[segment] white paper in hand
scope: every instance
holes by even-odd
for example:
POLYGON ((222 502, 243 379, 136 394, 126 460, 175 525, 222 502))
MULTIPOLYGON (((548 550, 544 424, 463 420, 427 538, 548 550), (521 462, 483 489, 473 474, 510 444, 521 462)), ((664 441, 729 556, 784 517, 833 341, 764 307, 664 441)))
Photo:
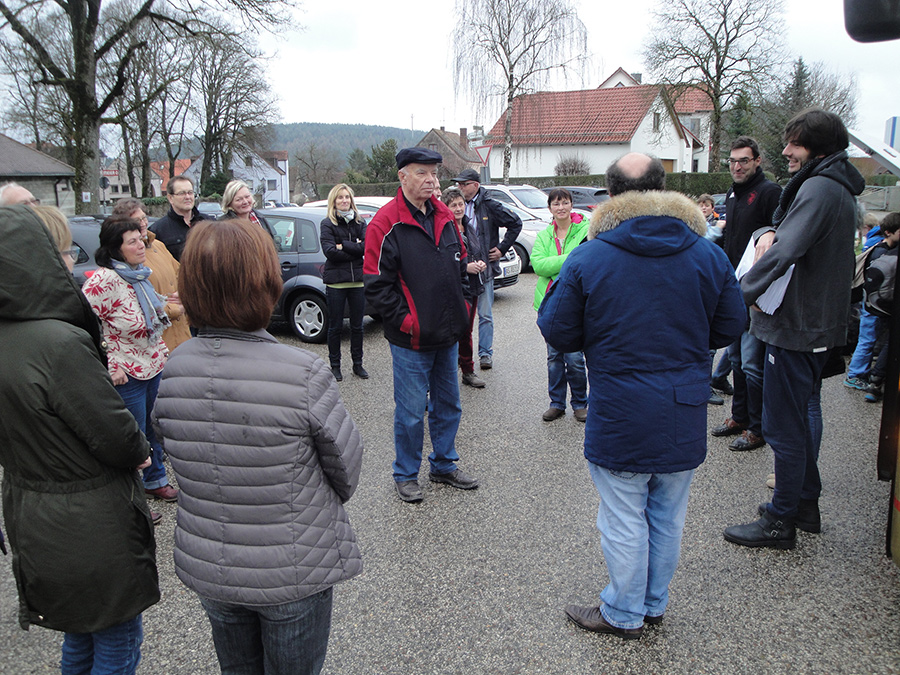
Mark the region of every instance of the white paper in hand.
MULTIPOLYGON (((762 311, 770 315, 774 313, 782 303, 787 287, 791 279, 794 268, 793 263, 782 276, 774 281, 764 293, 759 296, 755 304, 762 311)), ((740 280, 754 264, 755 252, 755 243, 752 237, 735 271, 736 278, 740 280)))

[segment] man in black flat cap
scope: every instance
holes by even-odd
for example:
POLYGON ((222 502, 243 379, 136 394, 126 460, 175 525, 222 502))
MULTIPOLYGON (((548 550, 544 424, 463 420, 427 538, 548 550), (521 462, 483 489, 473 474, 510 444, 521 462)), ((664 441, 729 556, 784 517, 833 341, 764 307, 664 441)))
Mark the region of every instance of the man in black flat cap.
POLYGON ((466 274, 465 251, 451 210, 433 195, 438 182, 437 165, 442 162, 441 154, 422 148, 404 148, 396 156, 400 186, 396 197, 380 209, 368 226, 363 270, 367 301, 383 317, 384 333, 392 353, 394 380, 394 424, 395 456, 393 475, 399 497, 405 502, 420 502, 424 498, 418 480, 423 445, 426 404, 430 397, 428 416, 429 432, 433 450, 429 457, 431 481, 462 489, 478 488, 477 480, 456 467, 459 457, 454 444, 461 414, 457 373, 458 341, 468 328, 469 287, 466 274))
POLYGON ((481 243, 481 250, 488 252, 490 271, 484 283, 484 291, 478 298, 478 349, 480 368, 484 370, 492 368, 493 321, 492 317, 493 291, 493 278, 500 271, 499 260, 512 247, 522 228, 522 223, 519 217, 502 206, 500 202, 491 198, 480 186, 480 175, 473 169, 466 169, 452 179, 458 183, 466 202, 466 214, 474 227, 481 243), (499 239, 499 227, 506 227, 506 232, 503 241, 499 239))

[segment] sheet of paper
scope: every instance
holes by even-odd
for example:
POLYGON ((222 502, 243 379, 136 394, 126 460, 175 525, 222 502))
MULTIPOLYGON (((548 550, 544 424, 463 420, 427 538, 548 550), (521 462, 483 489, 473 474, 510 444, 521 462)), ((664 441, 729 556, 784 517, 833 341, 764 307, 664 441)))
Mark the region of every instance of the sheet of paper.
MULTIPOLYGON (((770 315, 774 313, 782 303, 787 287, 791 279, 794 268, 793 263, 784 274, 773 282, 769 287, 756 301, 756 306, 762 311, 770 315)), ((736 278, 740 280, 753 265, 755 256, 755 242, 751 239, 735 271, 736 278)))

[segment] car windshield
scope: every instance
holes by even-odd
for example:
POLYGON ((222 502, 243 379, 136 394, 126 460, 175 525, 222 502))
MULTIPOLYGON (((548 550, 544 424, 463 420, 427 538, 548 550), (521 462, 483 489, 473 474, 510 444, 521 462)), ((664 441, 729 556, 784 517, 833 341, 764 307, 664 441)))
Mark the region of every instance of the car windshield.
POLYGON ((535 188, 516 188, 511 191, 517 199, 527 208, 548 208, 547 199, 547 195, 541 191, 535 188))

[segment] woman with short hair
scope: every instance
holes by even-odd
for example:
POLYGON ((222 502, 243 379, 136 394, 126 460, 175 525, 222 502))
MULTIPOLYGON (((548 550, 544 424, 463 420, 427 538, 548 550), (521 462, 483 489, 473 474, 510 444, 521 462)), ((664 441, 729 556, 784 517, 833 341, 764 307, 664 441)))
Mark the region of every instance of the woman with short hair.
POLYGON ((330 627, 333 585, 358 574, 362 567, 360 553, 343 504, 353 495, 359 480, 363 448, 359 433, 341 401, 338 387, 326 364, 310 352, 280 343, 264 330, 283 287, 277 256, 266 234, 243 219, 198 223, 188 240, 179 276, 182 301, 199 334, 172 354, 165 369, 154 415, 182 492, 175 534, 175 570, 180 579, 199 596, 210 622, 221 672, 319 673, 325 658, 330 627))
POLYGON ((328 331, 327 335, 330 365, 335 379, 340 382, 343 378, 341 370, 341 335, 343 327, 345 305, 349 307, 351 334, 351 353, 353 374, 366 380, 369 376, 363 365, 363 324, 365 309, 365 294, 363 280, 363 257, 365 246, 366 222, 360 215, 355 203, 352 189, 346 183, 339 183, 330 190, 327 203, 327 217, 320 223, 320 240, 326 259, 322 278, 326 286, 326 295, 328 314, 328 331))

